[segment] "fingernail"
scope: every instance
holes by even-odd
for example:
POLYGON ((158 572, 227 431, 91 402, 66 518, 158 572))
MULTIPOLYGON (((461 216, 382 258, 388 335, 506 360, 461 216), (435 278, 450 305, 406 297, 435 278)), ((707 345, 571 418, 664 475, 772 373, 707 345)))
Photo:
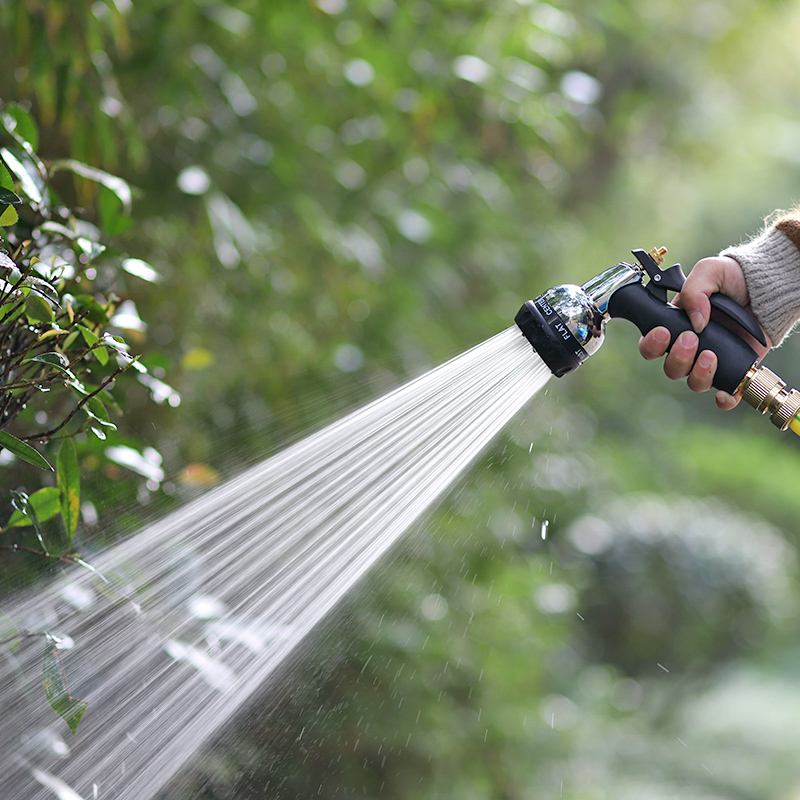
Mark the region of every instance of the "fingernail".
POLYGON ((702 314, 698 311, 694 311, 689 314, 689 318, 693 328, 697 332, 701 332, 704 326, 704 322, 702 314))
POLYGON ((658 344, 668 344, 670 340, 670 336, 669 331, 665 328, 656 328, 653 332, 653 337, 658 344))
POLYGON ((707 369, 711 367, 714 357, 712 353, 708 351, 703 351, 700 355, 697 360, 698 365, 703 369, 707 369))

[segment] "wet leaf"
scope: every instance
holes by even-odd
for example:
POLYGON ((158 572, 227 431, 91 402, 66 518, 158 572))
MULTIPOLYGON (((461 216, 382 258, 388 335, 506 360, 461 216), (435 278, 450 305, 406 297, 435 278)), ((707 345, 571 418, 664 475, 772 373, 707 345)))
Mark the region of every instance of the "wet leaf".
POLYGON ((88 707, 88 703, 71 696, 68 689, 65 672, 62 660, 55 643, 50 638, 46 644, 43 662, 43 682, 46 699, 55 713, 65 721, 74 735, 83 715, 88 707))
POLYGON ((71 544, 77 528, 80 506, 80 470, 75 445, 71 439, 65 439, 60 447, 57 459, 57 474, 61 515, 63 520, 69 544, 71 544))
POLYGON ((103 403, 96 397, 91 397, 88 401, 84 408, 87 414, 102 425, 116 431, 116 425, 110 421, 108 413, 103 403))
POLYGON ((44 184, 43 177, 39 175, 35 165, 22 152, 18 155, 7 148, 1 148, 0 154, 8 166, 18 178, 21 190, 33 204, 40 205, 43 201, 43 188, 44 184))
POLYGON ((4 431, 0 431, 0 447, 4 448, 8 450, 19 458, 40 468, 53 470, 53 468, 45 458, 36 450, 31 446, 10 434, 4 431))
POLYGON ((25 361, 43 363, 53 367, 67 375, 70 375, 68 368, 69 364, 68 360, 63 354, 56 352, 45 352, 32 357, 25 361))
POLYGON ((48 282, 40 278, 28 275, 22 281, 23 286, 30 288, 32 293, 36 293, 49 301, 54 306, 59 306, 60 302, 58 294, 54 287, 48 282))
POLYGON ((0 251, 0 268, 7 269, 8 271, 6 277, 15 284, 22 280, 23 276, 12 259, 4 252, 0 251))
POLYGON ((55 517, 61 511, 60 500, 60 490, 56 487, 45 487, 35 492, 29 496, 25 510, 16 510, 9 519, 6 527, 24 527, 34 524, 33 516, 40 523, 55 517))
POLYGON ((22 199, 12 191, 4 187, 0 187, 0 204, 13 205, 18 205, 22 203, 22 199))

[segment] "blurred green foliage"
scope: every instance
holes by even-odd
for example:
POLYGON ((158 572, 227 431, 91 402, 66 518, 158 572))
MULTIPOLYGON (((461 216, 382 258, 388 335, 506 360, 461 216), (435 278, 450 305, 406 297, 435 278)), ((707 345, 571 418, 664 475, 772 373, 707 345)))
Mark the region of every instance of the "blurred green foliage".
MULTIPOLYGON (((197 1, 28 1, 0 4, 0 96, 28 108, 40 124, 44 158, 72 157, 120 175, 136 188, 132 228, 113 230, 115 248, 152 264, 164 280, 137 290, 144 364, 182 395, 181 407, 148 406, 144 391, 128 393, 130 431, 163 453, 167 478, 156 493, 141 482, 139 508, 122 503, 119 489, 99 471, 84 484, 105 530, 131 528, 151 501, 174 503, 510 324, 521 301, 556 283, 583 281, 638 248, 665 243, 684 265, 758 230, 763 216, 800 198, 798 8, 789 3, 533 0, 197 1)), ((612 322, 604 348, 578 373, 548 386, 443 506, 368 583, 243 723, 229 732, 169 796, 221 798, 375 795, 388 798, 794 797, 799 790, 793 757, 798 741, 794 649, 797 630, 796 495, 797 445, 743 409, 721 416, 708 397, 690 396, 636 356, 636 331, 612 322), (766 708, 773 724, 749 727, 766 708)), ((61 196, 101 216, 101 197, 64 175, 61 196)), ((769 358, 789 380, 800 373, 795 344, 769 358)))

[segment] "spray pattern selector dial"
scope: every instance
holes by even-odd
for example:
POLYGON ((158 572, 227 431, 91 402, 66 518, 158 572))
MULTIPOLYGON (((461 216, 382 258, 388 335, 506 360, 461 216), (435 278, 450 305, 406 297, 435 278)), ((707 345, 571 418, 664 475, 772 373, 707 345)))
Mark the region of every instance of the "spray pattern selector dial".
MULTIPOLYGON (((639 249, 631 251, 651 279, 646 287, 650 294, 667 304, 667 291, 680 292, 686 279, 680 264, 676 264, 663 271, 650 252, 639 249)), ((761 344, 766 347, 766 340, 759 324, 751 314, 731 298, 718 292, 711 295, 710 300, 712 308, 727 316, 730 320, 739 325, 761 344)), ((656 253, 662 257, 666 253, 666 249, 662 248, 656 253)))

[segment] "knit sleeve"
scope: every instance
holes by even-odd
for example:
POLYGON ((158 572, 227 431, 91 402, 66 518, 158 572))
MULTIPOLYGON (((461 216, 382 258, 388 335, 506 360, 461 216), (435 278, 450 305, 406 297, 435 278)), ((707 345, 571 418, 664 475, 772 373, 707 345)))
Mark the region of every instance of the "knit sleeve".
POLYGON ((782 216, 750 240, 738 246, 728 248, 719 255, 732 257, 740 264, 744 273, 753 312, 776 347, 784 340, 800 317, 800 207, 790 214, 782 216))

